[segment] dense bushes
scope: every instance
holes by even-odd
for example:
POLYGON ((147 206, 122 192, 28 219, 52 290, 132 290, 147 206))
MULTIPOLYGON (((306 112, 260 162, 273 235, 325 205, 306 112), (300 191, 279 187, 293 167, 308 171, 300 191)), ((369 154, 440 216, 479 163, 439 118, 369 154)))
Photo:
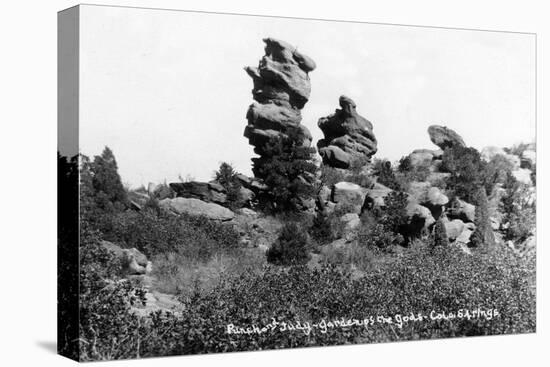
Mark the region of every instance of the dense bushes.
POLYGON ((115 242, 125 247, 134 247, 149 256, 165 252, 176 252, 196 260, 207 260, 215 251, 233 248, 237 246, 239 238, 238 234, 232 226, 209 220, 203 217, 193 217, 184 215, 176 216, 151 210, 143 210, 139 212, 131 211, 122 212, 104 218, 101 228, 106 240, 115 242))
POLYGON ((140 327, 140 318, 130 312, 132 305, 143 303, 145 294, 138 284, 117 277, 121 265, 110 252, 101 245, 99 233, 89 228, 85 222, 81 228, 80 244, 79 289, 79 324, 80 330, 79 341, 80 357, 81 361, 92 360, 135 358, 140 357, 139 341, 142 336, 144 329, 140 327))
POLYGON ((276 242, 272 244, 266 253, 268 263, 269 262, 278 265, 298 265, 307 263, 310 257, 309 252, 309 239, 306 231, 300 228, 296 222, 289 222, 282 227, 281 232, 276 242))
MULTIPOLYGON (((186 311, 178 316, 168 313, 154 313, 149 321, 133 322, 125 325, 116 324, 107 330, 124 344, 119 349, 127 352, 114 357, 170 355, 316 346, 363 342, 398 341, 463 336, 534 332, 535 320, 534 263, 521 261, 504 248, 471 257, 454 248, 429 248, 420 246, 404 253, 399 261, 393 262, 383 271, 372 272, 359 278, 353 278, 351 273, 329 265, 313 270, 301 266, 288 268, 268 267, 260 274, 244 273, 237 277, 222 280, 211 292, 194 294, 181 300, 186 311), (260 334, 227 334, 228 325, 245 328, 254 325, 260 328, 274 320, 279 323, 314 323, 352 318, 360 320, 380 315, 392 319, 392 324, 375 324, 363 327, 328 328, 326 334, 314 329, 308 336, 300 330, 283 332, 275 330, 260 334), (480 318, 444 320, 433 320, 429 318, 430 313, 456 312, 460 309, 474 310, 478 308, 496 309, 500 315, 491 320, 480 318), (428 318, 424 321, 399 324, 395 315, 407 315, 420 313, 428 318)), ((95 345, 109 350, 108 342, 95 345)), ((92 317, 92 329, 97 319, 92 317)))

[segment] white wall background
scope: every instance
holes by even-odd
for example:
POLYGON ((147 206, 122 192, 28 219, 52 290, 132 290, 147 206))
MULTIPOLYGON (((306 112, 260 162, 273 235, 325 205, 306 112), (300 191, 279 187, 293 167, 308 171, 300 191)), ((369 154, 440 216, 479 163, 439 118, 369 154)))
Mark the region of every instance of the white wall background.
POLYGON ((231 161, 239 171, 250 175, 251 147, 243 136, 246 110, 251 101, 252 81, 243 70, 244 65, 256 65, 263 53, 263 38, 269 36, 286 40, 314 59, 319 67, 310 74, 312 88, 311 98, 303 110, 303 122, 312 132, 315 142, 323 136, 317 125, 318 119, 333 112, 342 93, 356 100, 359 112, 372 121, 379 144, 378 156, 396 160, 414 149, 432 146, 426 131, 430 123, 444 124, 458 131, 468 144, 478 148, 489 145, 508 146, 521 141, 533 141, 535 136, 535 35, 522 34, 274 18, 93 6, 83 6, 81 10, 81 44, 80 125, 81 153, 98 155, 106 144, 114 150, 123 180, 133 186, 153 182, 177 180, 179 174, 208 180, 221 161, 231 161))
MULTIPOLYGON (((2 57, 0 61, 1 98, 0 121, 2 127, 0 150, 2 173, 1 188, 4 195, 0 212, 0 241, 2 245, 0 321, 1 365, 74 366, 74 363, 54 354, 56 331, 56 145, 56 12, 76 3, 68 0, 31 1, 4 3, 0 13, 0 35, 2 43, 2 57)), ((548 360, 547 343, 550 335, 548 277, 549 252, 545 248, 547 213, 550 206, 545 193, 547 178, 545 167, 546 149, 542 141, 550 139, 544 126, 543 108, 548 109, 550 100, 542 91, 550 88, 550 74, 547 69, 550 52, 546 39, 550 39, 550 27, 544 2, 527 0, 520 2, 466 0, 453 2, 434 0, 396 0, 376 1, 300 2, 293 0, 264 1, 248 0, 154 0, 118 0, 117 4, 233 12, 413 24, 537 32, 538 58, 537 114, 538 118, 538 222, 538 326, 536 335, 451 339, 446 340, 278 351, 189 357, 178 357, 116 362, 116 366, 259 366, 323 365, 332 366, 345 364, 379 366, 545 366, 548 360)), ((359 107, 365 115, 378 124, 370 106, 359 107)), ((252 63, 257 61, 259 45, 254 47, 252 63)), ((246 106, 237 106, 244 117, 246 106)), ((108 5, 111 1, 96 1, 108 5)))

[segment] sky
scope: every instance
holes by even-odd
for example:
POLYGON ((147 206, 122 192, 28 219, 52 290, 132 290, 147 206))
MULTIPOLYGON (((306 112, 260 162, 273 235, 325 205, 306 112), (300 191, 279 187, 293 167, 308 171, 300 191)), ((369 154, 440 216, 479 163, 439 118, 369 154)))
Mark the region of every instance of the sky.
POLYGON ((323 136, 316 121, 334 112, 341 94, 347 95, 357 103, 357 112, 373 123, 379 147, 375 157, 396 160, 418 148, 437 148, 430 141, 426 130, 430 124, 446 125, 459 133, 468 145, 480 149, 486 146, 510 146, 516 143, 535 141, 535 35, 526 34, 264 17, 94 6, 81 6, 80 39, 79 119, 80 152, 89 156, 100 154, 104 146, 109 146, 115 154, 123 182, 133 188, 150 182, 179 181, 179 176, 208 181, 222 161, 230 162, 240 172, 250 175, 253 148, 243 136, 246 112, 252 101, 252 81, 242 67, 257 65, 264 52, 263 38, 272 37, 284 40, 315 60, 318 68, 310 73, 312 91, 309 101, 302 110, 303 122, 312 133, 314 144, 323 136))

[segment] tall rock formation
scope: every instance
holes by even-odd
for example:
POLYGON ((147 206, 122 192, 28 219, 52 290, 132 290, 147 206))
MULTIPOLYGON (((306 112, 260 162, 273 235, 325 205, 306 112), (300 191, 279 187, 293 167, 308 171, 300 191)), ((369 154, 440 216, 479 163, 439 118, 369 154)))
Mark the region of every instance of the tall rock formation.
POLYGON ((355 102, 350 98, 345 96, 341 96, 339 102, 341 109, 336 109, 335 113, 323 118, 319 119, 318 125, 324 134, 324 138, 318 141, 317 146, 324 163, 332 167, 348 169, 354 160, 359 159, 370 161, 371 156, 375 154, 377 150, 377 141, 373 132, 373 128, 372 123, 357 113, 355 102))
POLYGON ((304 126, 300 124, 302 118, 300 111, 309 99, 311 87, 308 73, 314 70, 316 66, 314 61, 286 42, 270 38, 263 39, 265 45, 265 54, 260 61, 258 67, 244 67, 246 71, 253 81, 253 88, 252 92, 254 101, 248 109, 247 116, 248 123, 243 134, 254 147, 254 152, 261 156, 265 155, 265 145, 270 139, 285 135, 289 128, 297 128, 304 137, 303 145, 310 147, 312 138, 310 131, 304 126))

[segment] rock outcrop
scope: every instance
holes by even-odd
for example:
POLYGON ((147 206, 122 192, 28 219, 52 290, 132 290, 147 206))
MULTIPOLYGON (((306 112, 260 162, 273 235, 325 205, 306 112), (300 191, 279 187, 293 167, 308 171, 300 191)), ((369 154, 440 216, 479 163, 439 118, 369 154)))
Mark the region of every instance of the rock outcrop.
POLYGON ((436 125, 431 125, 428 129, 428 131, 431 141, 441 149, 449 148, 455 146, 466 146, 461 136, 453 130, 448 128, 444 126, 436 125))
POLYGON ((348 182, 343 181, 335 184, 332 189, 331 197, 331 201, 342 207, 343 205, 351 211, 348 212, 360 214, 363 207, 368 190, 356 184, 348 182))
POLYGON ((207 202, 211 202, 219 204, 225 204, 227 201, 227 194, 225 188, 217 182, 204 182, 192 181, 190 182, 186 182, 170 183, 169 186, 175 192, 177 197, 190 198, 195 198, 207 202))
POLYGON ((176 214, 185 214, 195 216, 203 216, 211 220, 226 221, 232 220, 236 215, 230 210, 218 204, 214 203, 205 202, 195 198, 188 198, 178 197, 173 199, 164 199, 159 202, 160 207, 176 214))
POLYGON ((447 216, 451 219, 459 219, 465 222, 474 222, 475 216, 475 205, 466 202, 460 199, 455 198, 450 204, 447 210, 447 216))
POLYGON ((341 96, 339 102, 341 109, 336 109, 335 113, 323 118, 319 119, 318 124, 324 135, 324 139, 318 141, 317 146, 324 163, 332 167, 348 169, 354 160, 361 160, 370 161, 371 156, 375 154, 377 150, 377 141, 373 132, 373 128, 372 123, 357 113, 355 101, 345 96, 341 96))
POLYGON ((309 99, 311 87, 308 73, 314 70, 316 66, 313 60, 307 56, 299 52, 296 48, 285 42, 271 38, 267 38, 263 40, 265 44, 265 54, 260 61, 258 67, 246 67, 245 70, 253 81, 253 88, 252 92, 254 101, 248 109, 247 116, 248 123, 243 134, 254 147, 254 152, 261 156, 266 154, 265 145, 270 139, 285 136, 290 128, 297 128, 304 140, 303 144, 309 147, 312 139, 311 134, 307 128, 300 124, 302 118, 300 111, 309 99))
POLYGON ((115 256, 120 261, 122 274, 120 275, 128 276, 149 274, 152 270, 152 264, 145 255, 135 248, 128 249, 124 249, 114 243, 107 241, 102 241, 101 245, 115 256))

